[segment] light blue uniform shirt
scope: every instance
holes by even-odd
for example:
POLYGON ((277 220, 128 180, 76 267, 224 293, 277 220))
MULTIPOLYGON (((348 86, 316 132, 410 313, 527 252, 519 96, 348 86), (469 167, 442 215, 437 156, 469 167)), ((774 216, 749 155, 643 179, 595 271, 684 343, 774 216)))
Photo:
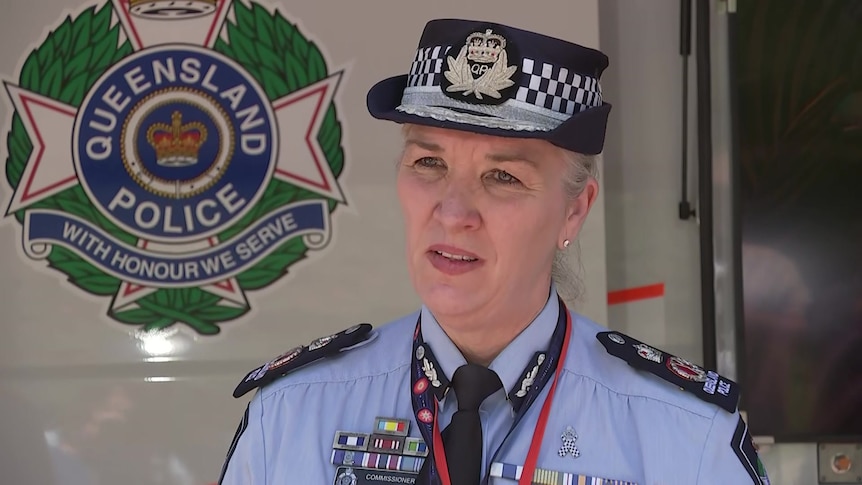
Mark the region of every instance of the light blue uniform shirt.
MULTIPOLYGON (((607 328, 573 313, 571 336, 551 409, 536 468, 572 474, 570 483, 579 484, 578 475, 648 485, 757 484, 742 461, 750 458, 733 451, 740 446, 739 412, 728 412, 650 373, 637 370, 607 352, 595 336, 607 328), (566 427, 574 428, 579 457, 559 456, 566 427)), ((449 378, 466 361, 427 309, 423 309, 376 329, 371 339, 337 356, 309 364, 259 390, 251 400, 239 434, 230 449, 222 485, 334 484, 337 467, 330 462, 336 431, 371 433, 377 416, 410 419, 409 436, 421 438, 411 403, 412 340, 417 319, 421 313, 423 337, 437 358, 439 370, 449 378)), ((542 312, 490 365, 503 382, 507 391, 500 390, 485 401, 480 408, 484 440, 484 470, 501 470, 502 464, 519 466, 524 464, 539 415, 552 381, 548 383, 510 436, 506 438, 515 417, 506 393, 521 383, 522 373, 536 351, 546 351, 558 318, 557 296, 554 290, 542 312)), ((452 392, 440 404, 439 427, 445 429, 458 405, 452 392)), ((515 479, 490 478, 490 485, 515 484, 515 479)), ((583 484, 601 483, 587 478, 583 484)))

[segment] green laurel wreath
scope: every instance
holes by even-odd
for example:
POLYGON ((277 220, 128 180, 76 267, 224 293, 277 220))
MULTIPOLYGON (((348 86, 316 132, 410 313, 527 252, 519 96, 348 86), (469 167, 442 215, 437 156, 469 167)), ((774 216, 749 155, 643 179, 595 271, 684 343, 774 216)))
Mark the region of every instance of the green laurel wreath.
MULTIPOLYGON (((86 93, 108 68, 134 51, 129 41, 119 44, 120 24, 111 27, 112 6, 109 1, 99 8, 91 7, 74 18, 70 16, 27 58, 20 74, 20 87, 78 108, 86 93)), ((246 6, 241 2, 234 2, 236 23, 226 23, 229 42, 218 39, 215 50, 235 60, 260 83, 270 100, 274 100, 327 77, 327 68, 321 52, 278 12, 271 13, 257 4, 246 6)), ((221 306, 221 297, 195 287, 158 290, 136 301, 138 308, 109 312, 109 316, 123 323, 139 326, 146 332, 184 323, 203 335, 219 334, 219 323, 235 319, 248 312, 249 307, 221 306)), ((114 296, 120 288, 121 280, 105 273, 67 249, 54 245, 47 259, 49 266, 67 274, 69 281, 83 290, 98 296, 114 296)), ((92 222, 119 240, 134 245, 137 239, 122 230, 97 211, 79 184, 14 213, 19 222, 23 222, 25 211, 32 208, 53 209, 76 215, 92 222)), ((308 248, 299 237, 286 242, 257 264, 236 277, 242 290, 254 290, 266 287, 286 274, 289 266, 304 258, 308 248)), ((269 211, 292 202, 321 197, 317 194, 272 178, 259 203, 242 219, 218 236, 225 240, 240 232, 269 211)), ((6 166, 7 179, 13 188, 17 188, 33 147, 19 115, 15 112, 7 141, 9 154, 6 166)), ((341 145, 342 132, 334 104, 329 106, 317 139, 334 174, 337 178, 343 170, 344 154, 341 145)), ((337 201, 329 200, 330 213, 337 205, 337 201)))

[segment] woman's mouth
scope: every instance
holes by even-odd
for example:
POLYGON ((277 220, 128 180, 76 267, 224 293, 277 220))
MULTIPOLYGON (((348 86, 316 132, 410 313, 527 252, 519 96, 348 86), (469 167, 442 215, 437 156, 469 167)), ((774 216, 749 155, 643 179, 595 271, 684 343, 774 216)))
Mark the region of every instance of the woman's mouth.
POLYGON ((476 269, 482 265, 483 261, 475 254, 454 247, 432 246, 427 253, 429 260, 434 268, 443 273, 449 275, 459 275, 476 269))
POLYGON ((450 253, 445 251, 441 251, 437 250, 435 253, 448 259, 456 261, 465 261, 469 262, 478 260, 478 258, 471 257, 469 256, 450 253))

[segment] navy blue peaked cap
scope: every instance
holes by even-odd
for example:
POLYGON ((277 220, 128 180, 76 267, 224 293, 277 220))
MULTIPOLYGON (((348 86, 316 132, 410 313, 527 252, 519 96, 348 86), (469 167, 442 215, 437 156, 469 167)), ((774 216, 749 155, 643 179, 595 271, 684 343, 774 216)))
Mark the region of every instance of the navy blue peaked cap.
POLYGON ((498 136, 542 139, 568 150, 585 154, 599 154, 603 148, 608 116, 612 105, 603 100, 599 78, 608 65, 608 57, 600 51, 544 35, 490 22, 453 19, 437 19, 427 23, 408 74, 388 78, 375 84, 367 94, 367 107, 372 117, 402 123, 413 123, 498 136))

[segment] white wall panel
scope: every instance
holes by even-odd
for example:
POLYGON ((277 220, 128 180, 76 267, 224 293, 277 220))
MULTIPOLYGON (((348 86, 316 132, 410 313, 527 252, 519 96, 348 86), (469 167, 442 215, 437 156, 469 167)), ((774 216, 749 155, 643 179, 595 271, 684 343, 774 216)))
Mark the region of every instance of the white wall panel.
MULTIPOLYGON (((370 85, 386 76, 408 71, 424 22, 435 17, 483 18, 541 31, 597 48, 599 39, 598 0, 548 1, 539 8, 528 2, 458 2, 450 0, 423 3, 380 0, 361 2, 262 2, 268 8, 274 6, 322 50, 329 71, 345 70, 334 101, 342 124, 345 168, 339 179, 348 204, 335 209, 329 246, 290 266, 288 274, 264 289, 243 292, 251 311, 235 320, 221 323, 219 335, 202 335, 179 323, 158 335, 140 335, 140 326, 122 324, 107 316, 112 296, 92 296, 71 284, 64 274, 24 255, 21 224, 12 217, 0 217, 0 317, 4 338, 0 340, 0 400, 4 410, 0 427, 1 467, 5 483, 51 483, 41 475, 59 469, 63 477, 52 483, 68 485, 158 484, 201 485, 215 482, 246 400, 231 398, 234 385, 248 370, 282 351, 364 320, 377 325, 415 309, 419 303, 406 277, 399 207, 394 190, 394 164, 400 132, 395 125, 370 119, 365 107, 365 95, 370 85)), ((4 0, 0 14, 0 75, 6 83, 18 84, 24 60, 69 14, 76 18, 86 7, 106 4, 99 0, 4 0)), ((580 238, 586 295, 578 310, 602 322, 606 321, 604 207, 601 197, 580 238)), ((5 91, 0 94, 0 162, 5 164, 12 107, 5 91)), ((71 136, 53 129, 46 132, 46 140, 71 153, 71 136)), ((171 20, 155 26, 160 35, 189 34, 171 20)), ((4 176, 0 186, 3 215, 13 194, 4 176)), ((57 170, 69 170, 71 157, 57 170)))

